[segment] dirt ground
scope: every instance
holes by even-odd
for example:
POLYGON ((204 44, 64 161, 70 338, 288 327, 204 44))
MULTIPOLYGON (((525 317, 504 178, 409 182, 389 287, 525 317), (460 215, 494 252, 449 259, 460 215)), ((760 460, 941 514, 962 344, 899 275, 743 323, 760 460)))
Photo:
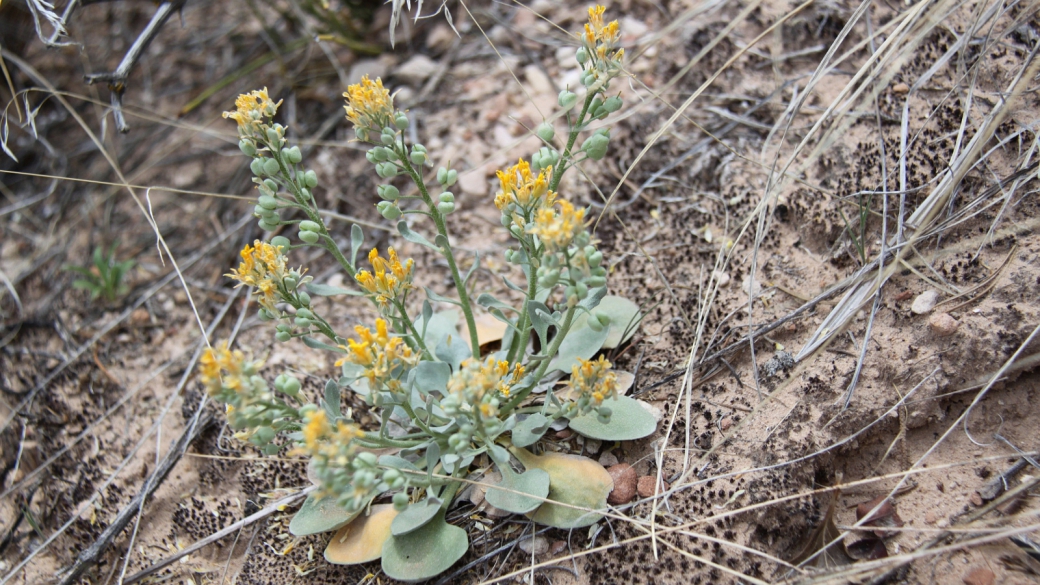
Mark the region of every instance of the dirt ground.
MULTIPOLYGON (((609 155, 568 174, 560 194, 589 206, 610 271, 609 290, 643 305, 646 317, 632 343, 607 356, 637 378, 630 393, 649 403, 661 417, 657 433, 643 441, 607 445, 562 433, 545 447, 583 454, 669 481, 667 495, 625 503, 590 531, 541 530, 522 517, 495 517, 463 498, 449 517, 469 532, 472 551, 434 583, 619 583, 1028 583, 1040 581, 1040 561, 1009 537, 1040 540, 1035 462, 1004 479, 1001 474, 1039 448, 1040 263, 1037 157, 1040 26, 1036 2, 851 2, 619 0, 606 6, 621 23, 628 75, 615 83, 627 106, 612 117, 609 155), (886 505, 864 523, 857 521, 888 496, 886 505), (844 298, 858 289, 866 292, 850 308, 844 298)), ((238 151, 233 125, 220 117, 238 94, 266 86, 320 181, 316 195, 346 246, 351 222, 365 227, 367 246, 392 242, 417 264, 417 283, 451 295, 449 271, 428 250, 396 239, 374 208, 376 177, 343 116, 341 92, 364 74, 382 77, 418 122, 412 130, 435 160, 463 170, 449 227, 468 267, 479 253, 474 289, 510 297, 502 278, 524 278, 502 258, 508 241, 493 203, 497 171, 538 148, 529 131, 555 111, 558 90, 579 85, 572 36, 585 20, 585 3, 536 0, 530 4, 448 2, 457 35, 442 16, 402 22, 391 50, 388 5, 352 1, 356 38, 305 11, 316 1, 189 3, 166 24, 130 76, 123 104, 130 132, 117 133, 105 85, 85 85, 82 75, 114 68, 156 8, 150 3, 106 2, 83 7, 68 28, 78 46, 46 49, 19 1, 0 4, 5 145, 18 160, 0 155, 0 583, 56 583, 143 489, 158 487, 75 583, 118 583, 309 484, 303 462, 266 456, 231 437, 217 408, 204 404, 194 365, 205 340, 228 340, 264 362, 267 378, 292 368, 315 397, 335 373, 333 354, 279 342, 226 274, 243 245, 258 238, 247 161, 238 151), (126 296, 92 302, 64 266, 85 266, 96 247, 115 245, 117 259, 134 259, 126 296), (200 430, 163 478, 155 473, 194 420, 200 430)), ((342 568, 321 558, 329 534, 296 539, 288 533, 291 505, 145 577, 150 583, 388 583, 377 565, 342 568)), ((339 297, 318 302, 341 332, 374 318, 364 303, 339 297)), ((320 283, 343 284, 329 257, 294 256, 320 283)), ((376 423, 359 400, 345 398, 362 422, 376 423)))

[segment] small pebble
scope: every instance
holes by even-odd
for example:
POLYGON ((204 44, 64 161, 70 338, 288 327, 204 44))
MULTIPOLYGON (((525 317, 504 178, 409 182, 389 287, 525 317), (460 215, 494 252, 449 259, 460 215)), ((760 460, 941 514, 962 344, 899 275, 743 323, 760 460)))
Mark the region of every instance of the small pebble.
POLYGON ((935 524, 938 519, 937 515, 934 511, 930 510, 925 513, 924 520, 925 523, 930 525, 935 524))
POLYGON ((983 501, 981 495, 977 491, 973 491, 970 495, 969 498, 972 504, 977 507, 981 507, 983 505, 983 501))
POLYGON ((934 290, 928 290, 918 295, 914 300, 911 307, 911 311, 915 314, 925 314, 931 311, 937 303, 939 298, 939 293, 934 290))
POLYGON ((722 419, 719 424, 721 431, 726 432, 732 426, 733 422, 731 417, 727 416, 722 419))
POLYGON ((587 452, 591 454, 595 454, 599 452, 602 446, 602 441, 595 439, 586 439, 585 444, 585 448, 587 452))
POLYGON ((995 583, 996 577, 992 571, 983 567, 979 567, 970 571, 963 579, 964 585, 992 585, 995 583))
POLYGON ((606 468, 611 467, 619 463, 618 457, 608 450, 602 453, 599 458, 598 461, 599 464, 606 468))
POLYGON ((607 501, 613 505, 618 505, 627 503, 635 497, 637 493, 638 476, 635 470, 627 463, 621 463, 606 469, 613 480, 614 487, 608 496, 607 501))
MULTIPOLYGON (((657 478, 655 475, 649 475, 638 478, 637 493, 642 498, 648 498, 653 496, 657 493, 654 488, 657 478)), ((663 491, 667 491, 670 487, 669 483, 662 479, 663 487, 663 491)))
POLYGON ((569 438, 575 434, 570 428, 557 431, 555 435, 557 439, 565 440, 569 438))
POLYGON ((910 90, 909 86, 905 83, 899 83, 894 85, 892 89, 894 93, 899 94, 906 94, 910 90))
POLYGON ((546 553, 550 547, 548 540, 545 537, 537 536, 533 538, 529 537, 524 538, 519 541, 518 545, 523 551, 529 555, 540 555, 546 553))
POLYGON ((150 320, 150 315, 147 309, 140 307, 131 312, 130 320, 133 325, 139 326, 146 325, 150 320))
POLYGON ((939 337, 945 337, 954 334, 958 328, 960 323, 947 313, 938 313, 929 318, 929 327, 933 334, 939 337))
POLYGON ((550 554, 554 556, 562 552, 567 549, 567 545, 566 541, 560 540, 553 540, 550 546, 550 554))

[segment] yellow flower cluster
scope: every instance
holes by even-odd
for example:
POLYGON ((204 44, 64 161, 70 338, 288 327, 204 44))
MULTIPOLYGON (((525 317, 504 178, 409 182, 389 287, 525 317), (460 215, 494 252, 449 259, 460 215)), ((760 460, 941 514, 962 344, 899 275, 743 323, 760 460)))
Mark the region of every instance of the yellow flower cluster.
POLYGON ((228 349, 227 343, 223 342, 215 348, 211 347, 206 349, 200 358, 199 367, 201 381, 208 395, 215 400, 226 405, 227 417, 232 429, 245 431, 238 434, 243 438, 249 437, 256 428, 269 423, 280 415, 278 409, 272 409, 274 398, 264 380, 255 373, 262 364, 248 361, 242 351, 228 349))
POLYGON ((394 110, 393 101, 388 90, 383 87, 381 79, 377 78, 373 83, 366 74, 359 84, 350 85, 343 96, 347 101, 345 108, 346 116, 357 128, 381 130, 391 122, 394 110))
POLYGON ((617 20, 604 24, 603 16, 605 12, 605 6, 598 5, 588 9, 589 21, 584 28, 584 32, 579 34, 580 38, 594 60, 620 62, 624 54, 624 49, 618 49, 613 55, 608 57, 608 53, 614 49, 620 43, 620 29, 617 20))
POLYGON ((236 287, 246 285, 255 287, 259 295, 259 304, 270 311, 275 312, 275 305, 279 299, 278 295, 282 282, 286 275, 286 258, 281 252, 281 248, 256 239, 253 245, 247 244, 240 253, 242 260, 237 270, 233 268, 230 274, 224 275, 239 281, 236 287))
POLYGON ((245 135, 251 135, 259 128, 264 117, 270 118, 274 116, 282 101, 275 103, 270 99, 266 88, 260 90, 256 90, 249 93, 239 95, 235 102, 236 111, 223 113, 223 118, 231 118, 237 122, 241 133, 245 135))
POLYGON ((388 260, 380 257, 376 248, 372 249, 369 255, 369 260, 373 268, 374 274, 366 270, 360 270, 355 276, 356 281, 370 294, 374 296, 380 306, 384 307, 391 301, 396 299, 410 289, 414 264, 411 258, 402 263, 393 247, 388 247, 388 260))
POLYGON ((511 202, 525 209, 531 209, 535 203, 540 207, 551 207, 557 194, 548 190, 548 179, 552 173, 552 166, 544 169, 536 176, 532 174, 529 163, 521 158, 516 165, 497 172, 497 176, 501 184, 501 190, 496 194, 495 205, 500 210, 504 212, 511 202))
POLYGON ((556 202, 558 209, 548 208, 539 209, 535 216, 533 224, 528 228, 527 232, 536 235, 549 252, 557 252, 566 251, 567 247, 586 229, 585 208, 577 209, 566 200, 561 199, 556 202))
POLYGON ((200 374, 202 382, 210 396, 217 396, 225 386, 238 392, 242 389, 243 364, 245 363, 245 356, 240 350, 230 351, 225 341, 216 348, 208 347, 200 358, 200 374), (222 375, 222 371, 227 373, 222 375))
POLYGON ((618 383, 616 374, 611 371, 613 365, 602 356, 597 360, 586 360, 579 358, 579 364, 572 367, 572 376, 570 382, 571 387, 583 397, 587 397, 598 407, 607 397, 617 397, 618 383))
POLYGON ((508 398, 513 386, 517 384, 523 376, 524 367, 517 362, 510 373, 509 362, 495 359, 490 355, 482 362, 472 358, 463 361, 459 370, 453 375, 448 384, 448 392, 457 395, 463 404, 468 404, 486 420, 496 418, 498 413, 498 397, 508 398))
POLYGON ((355 326, 358 340, 348 339, 348 346, 338 346, 348 353, 344 358, 336 362, 337 367, 348 362, 364 367, 364 375, 375 392, 385 387, 392 392, 400 392, 401 384, 397 378, 402 372, 398 370, 403 367, 411 367, 418 363, 420 356, 416 354, 398 337, 391 337, 388 330, 388 323, 382 319, 376 319, 376 333, 363 326, 355 326))
POLYGON ((322 456, 340 466, 344 466, 348 461, 336 461, 348 455, 343 451, 355 438, 362 437, 363 433, 357 426, 338 420, 335 428, 329 423, 326 411, 322 409, 316 409, 305 413, 302 431, 304 442, 299 450, 311 456, 322 456))

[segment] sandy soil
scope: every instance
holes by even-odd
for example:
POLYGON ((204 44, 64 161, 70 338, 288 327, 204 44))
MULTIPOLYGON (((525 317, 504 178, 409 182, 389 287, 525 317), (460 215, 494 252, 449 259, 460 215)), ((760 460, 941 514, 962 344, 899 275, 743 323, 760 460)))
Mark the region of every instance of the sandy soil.
MULTIPOLYGON (((441 582, 635 583, 846 582, 1030 583, 1040 578, 1040 566, 1006 537, 1010 529, 1037 540, 1036 492, 1005 502, 987 488, 1025 452, 1036 452, 1040 416, 1034 333, 1040 321, 1040 238, 1037 234, 1036 78, 1004 108, 1040 37, 1035 5, 1012 4, 989 16, 993 3, 871 4, 861 18, 851 2, 695 3, 622 0, 607 7, 621 21, 631 76, 617 86, 627 105, 613 120, 610 157, 569 174, 560 192, 593 207, 597 236, 611 263, 610 289, 645 306, 646 318, 632 343, 608 356, 637 379, 631 392, 660 410, 660 429, 648 440, 612 445, 560 435, 545 447, 583 453, 608 464, 618 460, 671 483, 667 497, 635 500, 593 531, 546 531, 537 537, 546 550, 534 556, 514 545, 533 528, 523 517, 495 518, 464 500, 451 516, 471 534, 472 550, 441 582), (938 190, 950 169, 967 169, 931 234, 902 255, 883 287, 838 328, 827 321, 858 271, 889 248, 901 225, 938 190), (867 529, 855 529, 857 506, 889 495, 892 512, 867 529), (966 166, 956 161, 998 112, 1002 118, 966 166), (902 47, 900 56, 871 71, 871 50, 885 51, 887 40, 902 47), (940 304, 919 314, 911 308, 929 290, 940 304), (799 361, 794 357, 819 334, 828 342, 799 361), (830 64, 808 95, 802 94, 825 56, 830 64), (802 561, 847 529, 850 534, 813 560, 802 561), (907 38, 897 34, 916 10, 907 38)), ((475 289, 509 297, 501 278, 522 279, 501 257, 507 243, 492 202, 495 171, 536 149, 528 131, 554 110, 558 89, 578 81, 569 32, 581 26, 585 4, 538 1, 529 8, 499 4, 451 8, 459 37, 438 17, 402 26, 395 51, 364 57, 339 44, 303 42, 320 22, 248 3, 189 3, 147 50, 125 94, 130 133, 114 133, 105 87, 83 85, 82 74, 114 66, 153 10, 150 4, 104 3, 83 9, 70 31, 84 47, 45 51, 20 5, 0 7, 5 63, 16 90, 52 83, 97 137, 96 144, 57 99, 30 91, 39 139, 19 126, 11 104, 9 145, 20 161, 0 161, 0 319, 0 480, 0 578, 11 583, 49 583, 101 534, 146 484, 173 443, 194 419, 202 396, 192 368, 205 329, 264 360, 269 378, 292 367, 315 396, 334 373, 334 355, 278 342, 224 276, 243 244, 257 237, 247 170, 229 123, 218 117, 238 93, 267 85, 319 176, 318 196, 346 241, 350 221, 364 223, 369 246, 392 237, 374 209, 376 179, 341 115, 341 87, 366 73, 384 76, 419 122, 415 133, 436 159, 464 169, 450 226, 468 265, 480 254, 475 289), (90 302, 62 266, 85 264, 94 247, 116 242, 119 258, 135 258, 128 295, 114 303, 90 302), (158 248, 145 214, 150 213, 184 276, 183 286, 158 248), (105 147, 135 190, 140 207, 124 188, 97 146, 105 147), (188 111, 183 108, 212 87, 215 93, 188 111)), ((116 583, 308 484, 303 463, 264 457, 232 438, 211 404, 200 435, 82 583, 116 583)), ((328 534, 297 539, 287 532, 292 507, 242 529, 149 577, 155 583, 386 583, 379 566, 333 567, 321 558, 328 534)), ((421 284, 450 295, 448 270, 423 248, 395 241, 403 255, 415 258, 421 284)), ((360 302, 323 299, 318 307, 344 331, 373 317, 360 302)), ((342 283, 327 257, 294 257, 322 282, 342 283)), ((387 48, 387 9, 376 9, 365 43, 387 48)), ((1029 468, 1006 482, 1012 489, 1038 475, 1029 468)), ((375 422, 359 401, 346 397, 362 421, 375 422)))

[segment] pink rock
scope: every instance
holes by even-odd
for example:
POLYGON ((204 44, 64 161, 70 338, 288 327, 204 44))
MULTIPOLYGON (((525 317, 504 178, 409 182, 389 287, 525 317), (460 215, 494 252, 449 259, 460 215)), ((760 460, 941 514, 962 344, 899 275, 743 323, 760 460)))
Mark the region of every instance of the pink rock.
POLYGON ((663 490, 655 491, 654 487, 657 479, 656 475, 647 475, 639 478, 637 485, 637 493, 642 498, 649 498, 661 492, 667 491, 670 487, 669 483, 662 479, 663 486, 663 490))
POLYGON ((607 501, 613 505, 618 505, 626 503, 630 501, 636 496, 637 492, 638 476, 635 470, 627 463, 621 463, 608 468, 607 470, 614 482, 614 487, 608 496, 607 501))

